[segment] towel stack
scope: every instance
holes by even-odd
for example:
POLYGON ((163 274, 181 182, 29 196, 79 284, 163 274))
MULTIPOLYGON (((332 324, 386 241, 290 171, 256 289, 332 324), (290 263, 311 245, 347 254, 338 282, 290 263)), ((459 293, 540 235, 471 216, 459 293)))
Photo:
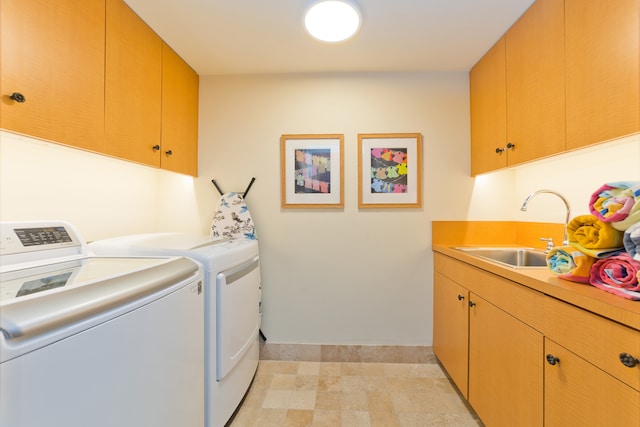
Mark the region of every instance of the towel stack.
POLYGON ((553 248, 547 256, 547 266, 562 279, 589 284, 627 299, 640 300, 640 181, 606 183, 592 194, 589 203, 590 214, 578 216, 570 221, 567 227, 569 245, 553 248))

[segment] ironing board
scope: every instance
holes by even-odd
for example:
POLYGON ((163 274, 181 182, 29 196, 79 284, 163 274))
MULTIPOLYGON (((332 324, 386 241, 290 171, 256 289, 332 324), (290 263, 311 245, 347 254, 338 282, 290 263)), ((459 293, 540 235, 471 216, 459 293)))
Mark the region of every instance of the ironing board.
POLYGON ((255 226, 248 208, 241 194, 236 192, 223 193, 214 212, 211 230, 211 239, 216 240, 242 238, 256 239, 255 226))

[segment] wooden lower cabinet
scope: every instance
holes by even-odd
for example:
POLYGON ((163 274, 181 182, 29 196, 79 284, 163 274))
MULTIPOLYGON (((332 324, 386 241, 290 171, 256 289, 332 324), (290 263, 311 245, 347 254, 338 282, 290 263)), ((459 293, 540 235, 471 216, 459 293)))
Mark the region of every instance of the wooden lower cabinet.
POLYGON ((469 335, 468 331, 469 311, 468 307, 469 291, 445 276, 436 272, 434 279, 434 329, 433 350, 462 394, 468 399, 468 357, 469 335))
MULTIPOLYGON (((434 275, 434 329, 433 348, 436 355, 460 391, 487 426, 541 426, 543 421, 543 335, 464 286, 473 287, 485 278, 481 274, 476 275, 473 269, 457 268, 452 279, 438 270, 438 258, 436 255, 436 271, 434 275), (463 283, 457 282, 462 276, 463 283)), ((446 259, 447 266, 456 266, 446 259)), ((518 286, 506 282, 505 286, 518 286)))
POLYGON ((479 416, 487 426, 541 426, 543 422, 543 338, 542 334, 475 294, 470 293, 469 333, 469 385, 468 400, 479 416))
POLYGON ((545 338, 545 351, 553 365, 546 361, 544 371, 545 384, 544 391, 545 418, 544 425, 550 427, 583 426, 640 426, 640 392, 627 385, 548 338, 545 338))
POLYGON ((456 385, 486 426, 544 426, 557 427, 640 426, 640 331, 584 309, 440 253, 434 253, 434 327, 433 348, 436 355, 456 385))

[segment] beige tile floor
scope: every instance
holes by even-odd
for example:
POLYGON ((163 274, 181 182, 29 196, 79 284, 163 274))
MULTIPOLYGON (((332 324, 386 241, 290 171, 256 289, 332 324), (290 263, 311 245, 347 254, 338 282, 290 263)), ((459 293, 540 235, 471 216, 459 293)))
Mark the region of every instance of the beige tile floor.
POLYGON ((256 427, 321 426, 336 427, 367 426, 400 427, 447 426, 483 426, 476 416, 466 404, 438 364, 313 362, 272 361, 262 360, 259 364, 255 379, 236 415, 229 423, 229 427, 256 427))

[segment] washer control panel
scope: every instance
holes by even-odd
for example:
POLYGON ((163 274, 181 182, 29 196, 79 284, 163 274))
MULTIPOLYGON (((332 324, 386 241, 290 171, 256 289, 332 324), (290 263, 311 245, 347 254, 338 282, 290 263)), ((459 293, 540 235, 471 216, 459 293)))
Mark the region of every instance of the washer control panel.
POLYGON ((25 228, 15 228, 14 231, 23 246, 27 246, 44 245, 60 243, 71 243, 72 241, 71 237, 64 226, 58 226, 56 227, 47 227, 25 228))
POLYGON ((78 254, 83 252, 86 245, 72 225, 61 221, 38 221, 16 222, 0 222, 0 254, 4 258, 0 264, 5 265, 14 261, 23 262, 30 260, 28 254, 43 253, 34 257, 38 260, 45 254, 50 257, 55 257, 78 254), (20 259, 8 260, 7 258, 19 256, 20 259))

